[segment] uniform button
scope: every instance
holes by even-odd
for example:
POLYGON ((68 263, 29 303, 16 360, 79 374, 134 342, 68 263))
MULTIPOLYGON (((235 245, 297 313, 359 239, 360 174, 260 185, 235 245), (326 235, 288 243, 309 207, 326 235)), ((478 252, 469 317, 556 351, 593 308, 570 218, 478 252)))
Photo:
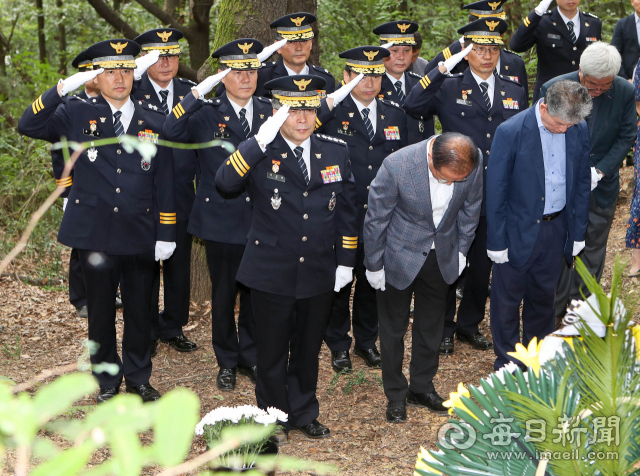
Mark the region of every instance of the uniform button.
POLYGON ((274 193, 278 194, 276 193, 278 193, 278 189, 276 189, 278 188, 274 189, 274 193))
POLYGON ((117 170, 117 174, 121 174, 121 170, 119 167, 117 170))
POLYGON ((246 202, 250 202, 250 197, 246 197, 246 202))
POLYGON ((255 245, 259 245, 259 241, 257 239, 255 242, 255 245))
POLYGON ((303 217, 304 220, 307 220, 308 218, 308 214, 304 214, 303 217))
POLYGON ((372 166, 370 164, 368 167, 368 170, 372 170, 372 166))
POLYGON ((301 240, 306 242, 307 241, 307 237, 305 236, 304 236, 301 238, 303 239, 301 240))
POLYGON ((543 201, 546 199, 543 197, 540 199, 543 201))
POLYGON ((114 210, 114 212, 118 212, 118 207, 115 207, 114 210))
POLYGON ((370 186, 367 186, 367 190, 370 190, 370 186))
POLYGON ((300 257, 299 261, 302 263, 303 261, 304 263, 304 257, 300 257))
POLYGON ((428 253, 427 252, 423 252, 423 256, 427 256, 428 253))
POLYGON ((552 47, 555 48, 555 44, 552 44, 552 47))
POLYGON ((487 166, 485 166, 484 169, 487 170, 487 166))
POLYGON ((487 138, 490 138, 491 137, 490 133, 487 133, 487 138))
POLYGON ((463 112, 461 112, 461 116, 464 116, 466 114, 463 112))
POLYGON ((540 222, 540 220, 537 220, 538 225, 540 222))
POLYGON ((120 188, 116 188, 116 193, 120 193, 121 189, 120 191, 120 188))
POLYGON ((488 121, 492 121, 492 117, 488 117, 488 121))
POLYGON ((303 194, 303 197, 307 197, 308 196, 308 192, 305 191, 303 194))
POLYGON ((576 51, 577 49, 576 45, 575 47, 574 45, 573 50, 576 51))
POLYGON ((488 151, 487 149, 486 154, 489 155, 490 153, 489 149, 488 151))
POLYGON ((366 203, 364 206, 364 209, 368 209, 368 205, 366 203))
POLYGON ((79 199, 76 199, 75 202, 77 205, 79 203, 79 199))
POLYGON ((151 209, 146 209, 147 214, 150 210, 151 209))
POLYGON ((205 202, 209 202, 209 198, 205 198, 205 202))
POLYGON ((575 65, 575 61, 572 61, 572 65, 575 65))
POLYGON ((369 148, 369 150, 373 150, 373 146, 370 145, 369 148))
POLYGON ((121 153, 121 149, 117 149, 117 154, 120 155, 121 153))

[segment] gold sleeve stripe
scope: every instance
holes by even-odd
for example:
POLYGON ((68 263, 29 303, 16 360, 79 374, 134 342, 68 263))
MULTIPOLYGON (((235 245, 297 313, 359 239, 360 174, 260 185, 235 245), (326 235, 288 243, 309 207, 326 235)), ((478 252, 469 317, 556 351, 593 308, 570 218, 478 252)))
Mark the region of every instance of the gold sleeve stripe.
POLYGON ((321 120, 320 122, 318 118, 316 118, 316 123, 315 128, 316 130, 322 126, 321 120))
POLYGON ((175 212, 171 213, 164 213, 160 212, 159 214, 161 218, 174 218, 176 217, 176 213, 175 212))
POLYGON ((248 170, 248 167, 244 167, 246 166, 242 164, 245 162, 239 158, 239 154, 236 150, 230 157, 231 160, 240 168, 244 175, 248 170))
POLYGON ((56 183, 58 187, 68 187, 72 185, 73 181, 72 177, 68 177, 65 179, 56 179, 56 183))
POLYGON ((160 224, 169 225, 176 224, 176 219, 170 220, 161 218, 160 220, 160 224))
POLYGON ((443 50, 442 50, 445 60, 449 59, 452 55, 452 54, 449 47, 448 47, 443 50))
POLYGON ((343 236, 343 239, 346 240, 357 240, 358 237, 356 236, 353 237, 343 236))
POLYGON ((234 157, 232 156, 231 155, 227 163, 231 163, 231 164, 239 175, 242 177, 244 176, 245 172, 240 169, 236 163, 234 157))
POLYGON ((173 109, 174 115, 179 119, 185 112, 183 108, 179 102, 173 109))
POLYGON ((237 161, 238 161, 238 164, 243 166, 246 172, 247 171, 250 169, 250 168, 242 156, 240 152, 241 151, 235 151, 233 155, 235 156, 237 161))
POLYGON ((40 96, 37 100, 32 103, 32 107, 34 114, 36 114, 43 109, 44 109, 44 106, 42 102, 42 96, 40 96))
POLYGON ((423 89, 426 89, 430 84, 431 83, 429 78, 427 77, 429 76, 425 76, 418 82, 422 85, 423 89))
POLYGON ((357 249, 357 244, 349 244, 343 243, 343 248, 346 249, 357 249))
POLYGON ((529 17, 525 17, 523 21, 523 22, 526 28, 527 27, 531 24, 529 23, 531 23, 529 19, 527 18, 529 17))

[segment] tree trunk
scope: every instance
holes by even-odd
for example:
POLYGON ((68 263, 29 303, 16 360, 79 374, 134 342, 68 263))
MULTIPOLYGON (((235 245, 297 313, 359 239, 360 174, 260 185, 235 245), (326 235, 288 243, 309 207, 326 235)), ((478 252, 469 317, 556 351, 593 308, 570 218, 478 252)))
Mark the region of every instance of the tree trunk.
POLYGON ((194 237, 192 245, 191 262, 190 275, 191 279, 190 290, 190 300, 199 304, 205 301, 211 300, 211 282, 207 265, 204 243, 201 239, 194 237))
POLYGON ((47 58, 46 52, 45 31, 44 33, 45 24, 43 8, 43 0, 36 0, 37 20, 37 31, 39 50, 39 58, 41 63, 45 63, 47 58))
POLYGON ((59 22, 58 28, 59 34, 59 68, 58 72, 63 76, 67 76, 67 51, 66 30, 64 18, 63 4, 62 0, 56 0, 56 7, 58 8, 60 17, 59 22))
MULTIPOLYGON (((317 0, 288 0, 286 14, 301 12, 307 12, 317 16, 317 0)), ((314 35, 312 50, 309 60, 311 64, 319 66, 320 64, 319 32, 318 21, 312 24, 314 35)))

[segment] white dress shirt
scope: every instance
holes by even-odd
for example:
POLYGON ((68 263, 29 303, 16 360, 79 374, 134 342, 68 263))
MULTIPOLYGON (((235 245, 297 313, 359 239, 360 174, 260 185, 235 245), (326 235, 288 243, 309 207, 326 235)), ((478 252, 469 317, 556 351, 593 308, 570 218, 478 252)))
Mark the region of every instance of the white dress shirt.
MULTIPOLYGON (((247 104, 244 108, 246 110, 245 117, 249 125, 250 130, 252 131, 253 109, 253 97, 251 97, 247 104)), ((237 104, 233 101, 227 96, 227 98, 239 119, 240 119, 240 111, 243 107, 237 104)))
POLYGON ((570 21, 572 21, 574 25, 573 28, 574 33, 576 37, 576 39, 579 37, 580 33, 580 27, 579 8, 576 12, 576 15, 571 19, 567 18, 558 8, 558 11, 561 17, 565 24, 565 25, 570 21))
POLYGON ((635 22, 636 29, 638 41, 639 45, 640 43, 640 18, 636 12, 634 12, 635 22))
POLYGON ((288 75, 290 76, 295 75, 301 74, 302 75, 309 75, 309 68, 308 64, 305 64, 305 65, 300 73, 298 73, 287 67, 286 63, 283 62, 284 65, 288 75))
POLYGON ((135 108, 130 96, 128 100, 120 109, 115 108, 111 103, 107 101, 110 107, 112 112, 112 119, 115 124, 115 119, 113 115, 118 110, 122 112, 120 119, 120 121, 123 126, 124 133, 126 133, 135 112, 135 108))
POLYGON ((377 102, 374 98, 368 106, 365 106, 351 95, 351 96, 359 111, 362 120, 362 111, 365 107, 369 109, 368 119, 371 121, 374 134, 376 133, 376 128, 377 122, 376 118, 377 110, 377 102))
MULTIPOLYGON (((428 169, 429 177, 429 183, 433 222, 435 227, 438 227, 451 201, 455 184, 443 184, 439 183, 432 173, 430 168, 428 169)), ((427 145, 427 151, 430 150, 434 138, 429 141, 427 145)), ((432 245, 431 249, 435 249, 435 240, 432 245)))
POLYGON ((404 73, 402 74, 400 79, 397 79, 393 76, 386 72, 386 74, 388 78, 391 82, 395 90, 395 83, 399 80, 402 84, 401 88, 406 97, 406 86, 405 77, 404 73))
MULTIPOLYGON (((492 73, 489 78, 485 80, 476 75, 473 71, 470 70, 472 75, 476 81, 479 87, 481 82, 486 82, 488 85, 488 95, 492 107, 493 105, 494 94, 495 86, 495 77, 492 73)), ((482 91, 482 88, 479 89, 482 91)))
POLYGON ((149 77, 149 80, 155 91, 161 103, 163 99, 160 93, 161 90, 165 90, 169 91, 167 98, 168 111, 171 111, 173 107, 174 92, 173 79, 166 88, 162 88, 158 85, 149 77))
MULTIPOLYGON (((298 147, 303 147, 303 152, 302 157, 305 163, 308 173, 310 180, 311 180, 310 156, 310 148, 311 142, 309 137, 298 147)), ((283 136, 284 140, 288 145, 293 153, 295 148, 298 146, 291 142, 283 136)), ((295 154, 293 154, 293 159, 295 160, 295 154)))

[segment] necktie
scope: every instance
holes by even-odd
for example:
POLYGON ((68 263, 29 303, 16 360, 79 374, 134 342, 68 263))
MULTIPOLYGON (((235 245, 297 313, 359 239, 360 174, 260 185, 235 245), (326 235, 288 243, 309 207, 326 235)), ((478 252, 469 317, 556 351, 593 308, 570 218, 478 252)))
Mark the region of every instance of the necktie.
POLYGON ((169 114, 168 101, 167 101, 169 93, 169 91, 167 90, 162 90, 161 89, 160 94, 162 97, 161 104, 164 112, 166 116, 167 115, 169 114))
POLYGON ((122 113, 121 111, 117 111, 113 114, 114 120, 114 129, 116 134, 118 138, 124 133, 124 129, 123 125, 120 120, 121 115, 122 117, 122 113))
POLYGON ((250 128, 248 122, 246 118, 246 110, 245 108, 241 108, 239 112, 240 121, 244 131, 246 139, 247 138, 249 138, 250 130, 250 128))
POLYGON ((481 82, 480 85, 481 90, 482 88, 483 98, 484 98, 487 110, 488 112, 491 108, 491 103, 488 92, 488 88, 489 86, 487 82, 481 82))
POLYGON ((294 148, 294 155, 295 155, 301 170, 304 178, 307 185, 309 184, 309 177, 307 168, 305 162, 303 158, 303 148, 299 146, 294 148))
POLYGON ((394 83, 397 94, 399 98, 400 105, 403 105, 405 96, 403 91, 402 90, 402 82, 398 80, 394 83))
POLYGON ((365 126, 366 126, 370 142, 371 141, 372 141, 374 137, 374 133, 372 124, 368 117, 369 113, 369 109, 368 108, 364 108, 361 112, 365 126))
POLYGON ((576 41, 576 36, 574 30, 574 24, 572 21, 568 21, 570 22, 567 22, 567 27, 568 27, 572 43, 575 43, 576 41))

